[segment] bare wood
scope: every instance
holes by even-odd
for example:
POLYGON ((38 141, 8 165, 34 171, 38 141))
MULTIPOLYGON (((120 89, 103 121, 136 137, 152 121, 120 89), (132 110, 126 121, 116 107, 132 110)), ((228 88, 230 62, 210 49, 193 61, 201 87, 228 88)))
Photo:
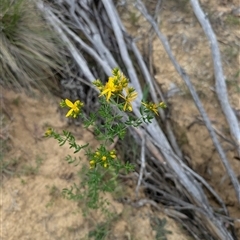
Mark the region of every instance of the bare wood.
POLYGON ((187 86, 201 115, 208 130, 216 149, 218 152, 224 166, 231 180, 235 190, 237 198, 240 204, 240 186, 237 178, 236 177, 234 172, 230 165, 228 160, 220 144, 212 126, 210 121, 204 108, 191 82, 189 77, 184 70, 179 64, 174 57, 169 44, 166 38, 160 31, 157 24, 147 12, 146 9, 140 0, 137 0, 137 8, 141 11, 144 16, 149 22, 153 27, 163 46, 174 66, 176 70, 182 78, 187 86))
MULTIPOLYGON (((152 98, 154 103, 158 104, 159 103, 155 89, 157 89, 154 87, 156 87, 153 82, 153 79, 150 74, 140 52, 135 43, 134 40, 129 40, 128 40, 132 48, 134 54, 138 62, 138 63, 143 75, 146 82, 150 88, 150 94, 152 98)), ((170 124, 168 120, 167 122, 166 119, 164 112, 161 108, 158 111, 163 121, 166 121, 166 126, 166 128, 169 140, 173 147, 177 155, 182 158, 182 153, 177 143, 170 124)), ((120 20, 118 20, 119 22, 120 27, 125 31, 125 29, 120 20)), ((164 99, 161 100, 164 101, 164 99)), ((130 35, 129 38, 130 39, 130 35)))
POLYGON ((53 13, 47 7, 43 5, 43 3, 39 1, 37 4, 37 5, 42 12, 44 12, 45 16, 59 35, 60 35, 63 41, 67 44, 70 51, 73 57, 76 61, 77 63, 84 73, 85 77, 91 82, 95 79, 88 67, 85 60, 84 59, 77 50, 63 31, 59 25, 57 19, 53 13))
MULTIPOLYGON (((213 63, 214 65, 215 79, 215 83, 217 95, 222 109, 223 111, 229 127, 232 137, 236 143, 237 144, 239 153, 240 153, 240 127, 236 116, 228 101, 228 94, 224 75, 222 66, 221 57, 216 37, 209 22, 207 17, 206 16, 203 12, 199 4, 198 0, 191 0, 190 2, 192 6, 194 12, 204 31, 210 43, 213 63)), ((239 196, 239 203, 240 201, 240 194, 239 196)))
POLYGON ((146 162, 145 157, 145 139, 146 141, 145 133, 142 138, 141 149, 141 164, 139 176, 138 181, 135 192, 136 192, 136 197, 138 198, 139 189, 141 184, 144 172, 146 165, 145 160, 146 162))
POLYGON ((112 25, 114 33, 115 33, 116 39, 118 43, 118 48, 119 46, 121 56, 125 64, 130 78, 135 88, 138 93, 138 105, 140 105, 140 102, 142 98, 142 92, 141 87, 139 83, 137 75, 134 68, 131 60, 129 56, 125 42, 123 38, 123 35, 118 23, 118 21, 116 17, 118 14, 113 6, 112 0, 102 0, 102 4, 103 3, 107 13, 112 25))

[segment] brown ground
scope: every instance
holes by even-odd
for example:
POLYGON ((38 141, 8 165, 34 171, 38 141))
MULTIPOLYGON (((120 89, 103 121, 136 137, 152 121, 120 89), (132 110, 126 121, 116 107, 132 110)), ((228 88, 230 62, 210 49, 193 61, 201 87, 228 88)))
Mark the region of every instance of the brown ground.
MULTIPOLYGON (((73 152, 67 147, 59 147, 57 143, 54 139, 47 139, 42 136, 48 125, 59 131, 63 129, 72 131, 75 135, 79 145, 89 142, 94 146, 98 144, 90 132, 79 127, 69 127, 65 118, 60 116, 58 109, 58 105, 59 99, 44 97, 39 95, 34 98, 27 97, 25 94, 17 94, 11 91, 3 90, 2 100, 3 120, 1 140, 8 137, 8 151, 2 159, 4 163, 10 163, 9 166, 3 169, 3 180, 1 186, 1 200, 0 204, 1 214, 1 240, 33 240, 53 240, 51 239, 64 240, 87 239, 88 232, 96 227, 98 223, 103 221, 102 216, 98 213, 91 214, 85 218, 82 216, 80 204, 62 198, 61 193, 62 189, 68 187, 79 180, 77 173, 82 164, 86 163, 84 156, 81 164, 77 167, 67 164, 64 160, 65 156, 73 152)), ((156 211, 147 205, 137 209, 113 200, 113 196, 107 195, 107 196, 116 214, 116 218, 109 228, 111 232, 108 239, 116 239, 120 240, 129 239, 142 240, 153 239, 157 232, 152 229, 150 222, 150 217, 157 217, 162 220, 166 218, 168 224, 163 228, 173 233, 167 235, 167 239, 172 240, 176 239, 183 240, 190 239, 174 221, 163 214, 156 211)), ((134 189, 124 187, 122 196, 128 197, 133 195, 134 189)))

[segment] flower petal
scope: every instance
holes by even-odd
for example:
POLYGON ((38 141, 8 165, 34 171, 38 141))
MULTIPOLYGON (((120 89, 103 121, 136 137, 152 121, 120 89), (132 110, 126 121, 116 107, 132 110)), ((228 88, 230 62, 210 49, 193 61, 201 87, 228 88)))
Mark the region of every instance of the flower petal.
POLYGON ((107 100, 108 102, 110 98, 112 93, 110 92, 112 91, 109 91, 107 96, 107 100))
POLYGON ((123 108, 123 111, 127 111, 126 110, 128 103, 126 101, 123 108))
POLYGON ((129 104, 128 109, 130 111, 132 111, 132 106, 133 105, 129 104))
POLYGON ((65 98, 65 102, 68 107, 72 108, 74 105, 70 100, 66 99, 65 98))
POLYGON ((66 117, 70 117, 68 116, 72 115, 73 111, 73 109, 70 109, 66 115, 66 117))

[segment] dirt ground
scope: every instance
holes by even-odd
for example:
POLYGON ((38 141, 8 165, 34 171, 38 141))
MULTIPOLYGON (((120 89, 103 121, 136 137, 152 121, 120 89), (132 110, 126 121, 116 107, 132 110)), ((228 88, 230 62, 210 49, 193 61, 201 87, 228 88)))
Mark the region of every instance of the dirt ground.
MULTIPOLYGON (((65 157, 73 152, 67 146, 59 147, 57 142, 53 139, 47 139, 43 137, 45 130, 49 125, 59 132, 64 129, 73 132, 79 145, 90 142, 93 147, 98 144, 90 132, 79 127, 70 127, 65 117, 60 115, 58 105, 59 99, 51 98, 37 94, 33 99, 24 94, 16 93, 2 89, 1 93, 2 113, 2 125, 1 140, 7 139, 7 151, 3 157, 2 162, 10 164, 3 169, 1 188, 1 199, 0 203, 1 215, 1 240, 14 240, 18 239, 25 240, 50 240, 54 239, 63 240, 71 240, 88 239, 88 233, 96 228, 97 224, 101 223, 103 220, 99 214, 95 212, 84 218, 81 211, 81 206, 75 202, 64 199, 61 195, 62 189, 70 186, 75 182, 79 182, 78 172, 83 164, 86 164, 86 159, 80 154, 82 160, 81 164, 77 167, 70 165, 64 161, 65 157)), ((154 239, 157 231, 152 228, 150 222, 150 218, 157 218, 161 220, 167 219, 166 225, 159 226, 159 230, 163 238, 167 230, 173 233, 167 235, 167 239, 172 240, 176 239, 183 240, 190 239, 177 223, 160 212, 156 212, 149 204, 137 209, 113 199, 113 196, 107 195, 109 201, 116 214, 116 219, 110 225, 110 230, 109 239, 116 239, 120 240, 129 239, 143 240, 148 239, 154 239)), ((121 191, 126 193, 122 197, 128 197, 134 194, 134 189, 127 187, 121 191)))

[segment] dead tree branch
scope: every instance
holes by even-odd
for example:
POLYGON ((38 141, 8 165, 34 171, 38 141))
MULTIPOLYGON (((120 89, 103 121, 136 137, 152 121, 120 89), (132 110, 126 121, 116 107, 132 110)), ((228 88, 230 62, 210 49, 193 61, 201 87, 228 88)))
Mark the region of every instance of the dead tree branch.
POLYGON ((214 145, 218 152, 224 166, 231 180, 235 190, 237 198, 240 204, 240 185, 237 178, 236 177, 234 172, 231 167, 227 158, 219 142, 215 132, 210 121, 204 108, 191 82, 189 77, 186 73, 185 71, 179 64, 174 57, 169 44, 166 38, 160 31, 157 24, 152 17, 148 14, 146 9, 140 0, 137 0, 137 4, 136 5, 137 7, 152 26, 153 27, 155 31, 166 51, 176 70, 182 78, 187 86, 202 117, 208 130, 214 144, 214 145))
MULTIPOLYGON (((209 22, 207 17, 202 10, 199 4, 198 0, 191 0, 190 2, 192 6, 194 12, 204 31, 204 32, 208 39, 210 43, 212 56, 212 60, 214 65, 215 79, 215 83, 217 95, 222 109, 224 113, 226 120, 227 120, 232 137, 236 143, 238 147, 239 155, 240 153, 240 127, 236 116, 228 101, 228 94, 222 66, 221 57, 216 37, 209 22)), ((238 198, 240 203, 240 189, 238 198)))

